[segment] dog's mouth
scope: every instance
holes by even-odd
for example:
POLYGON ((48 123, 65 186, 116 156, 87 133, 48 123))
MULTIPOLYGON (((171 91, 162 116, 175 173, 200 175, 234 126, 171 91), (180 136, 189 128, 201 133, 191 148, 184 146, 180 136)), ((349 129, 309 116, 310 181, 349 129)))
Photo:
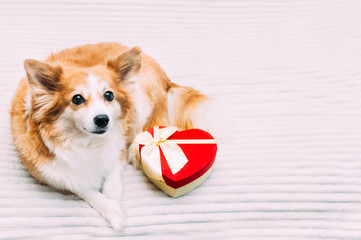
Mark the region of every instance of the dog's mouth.
POLYGON ((84 132, 92 135, 103 135, 109 131, 111 127, 111 126, 100 127, 96 126, 89 127, 85 126, 84 126, 80 129, 84 132))
POLYGON ((92 134, 99 134, 97 135, 103 134, 108 130, 105 129, 98 129, 94 131, 91 131, 92 134))
POLYGON ((97 128, 91 129, 91 130, 86 128, 82 128, 83 131, 88 133, 97 135, 101 135, 107 132, 108 128, 97 128))

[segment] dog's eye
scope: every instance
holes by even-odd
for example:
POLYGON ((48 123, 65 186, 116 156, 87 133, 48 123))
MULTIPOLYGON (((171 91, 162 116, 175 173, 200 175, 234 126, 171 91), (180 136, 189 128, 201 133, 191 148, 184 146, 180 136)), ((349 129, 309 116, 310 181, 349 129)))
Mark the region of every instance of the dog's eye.
POLYGON ((112 92, 110 91, 108 91, 103 94, 105 95, 103 95, 105 100, 110 102, 111 101, 114 99, 114 96, 112 92))
POLYGON ((85 100, 81 95, 77 94, 78 95, 74 95, 72 99, 72 102, 76 105, 80 105, 84 103, 85 101, 85 100))

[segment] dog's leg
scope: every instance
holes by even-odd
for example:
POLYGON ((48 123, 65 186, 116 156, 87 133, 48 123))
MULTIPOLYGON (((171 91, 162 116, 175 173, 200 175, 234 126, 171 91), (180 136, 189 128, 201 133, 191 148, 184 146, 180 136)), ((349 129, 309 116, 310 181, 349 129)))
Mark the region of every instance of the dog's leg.
POLYGON ((139 144, 134 142, 129 146, 128 151, 128 162, 133 165, 134 168, 136 169, 140 169, 141 166, 140 161, 139 144))
POLYGON ((78 192, 76 194, 85 201, 89 203, 100 215, 110 223, 114 230, 119 231, 123 230, 122 229, 125 224, 125 216, 123 210, 118 202, 112 199, 110 199, 104 194, 103 194, 96 190, 90 190, 86 191, 78 192))
POLYGON ((103 193, 109 197, 110 198, 118 201, 121 202, 122 198, 122 180, 121 178, 124 166, 124 161, 117 161, 116 165, 109 174, 105 180, 103 186, 103 193))

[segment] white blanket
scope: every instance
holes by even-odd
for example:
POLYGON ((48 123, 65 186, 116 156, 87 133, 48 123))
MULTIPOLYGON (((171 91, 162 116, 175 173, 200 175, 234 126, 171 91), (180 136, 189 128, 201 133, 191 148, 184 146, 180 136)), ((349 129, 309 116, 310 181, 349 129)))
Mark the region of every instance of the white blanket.
POLYGON ((361 239, 361 13, 361 1, 283 1, 275 0, 237 1, 145 0, 125 1, 105 0, 101 1, 87 0, 46 1, 42 0, 2 0, 0 4, 0 229, 0 239, 24 238, 41 239, 212 239, 361 239), (232 110, 234 123, 229 128, 238 129, 229 143, 220 145, 214 172, 205 183, 185 196, 175 199, 170 198, 153 186, 142 173, 128 166, 124 173, 124 206, 127 216, 125 233, 115 233, 93 209, 73 195, 64 195, 38 183, 30 176, 20 161, 12 144, 8 112, 12 95, 20 79, 24 76, 23 61, 28 58, 42 60, 49 54, 68 47, 104 41, 120 42, 131 47, 137 45, 157 60, 174 82, 195 87, 219 99, 232 110))

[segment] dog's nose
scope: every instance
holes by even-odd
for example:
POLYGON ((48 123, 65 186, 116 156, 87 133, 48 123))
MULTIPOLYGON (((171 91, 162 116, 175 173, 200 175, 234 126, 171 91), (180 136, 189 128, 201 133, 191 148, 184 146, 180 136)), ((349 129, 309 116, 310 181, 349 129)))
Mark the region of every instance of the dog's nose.
POLYGON ((109 121, 109 117, 106 115, 96 115, 98 116, 94 117, 94 121, 95 125, 101 128, 103 128, 107 126, 109 121))

